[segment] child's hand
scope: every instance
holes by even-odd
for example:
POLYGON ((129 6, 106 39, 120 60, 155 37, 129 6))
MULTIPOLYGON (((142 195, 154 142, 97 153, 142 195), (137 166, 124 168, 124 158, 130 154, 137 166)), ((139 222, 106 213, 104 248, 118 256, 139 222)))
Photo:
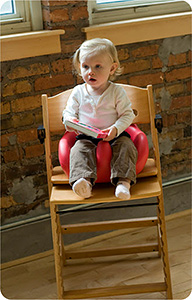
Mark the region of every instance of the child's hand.
MULTIPOLYGON (((76 132, 74 133, 79 134, 79 132, 73 128, 69 127, 70 126, 65 126, 66 130, 67 131, 72 132, 76 132)), ((78 119, 74 117, 71 117, 66 120, 73 121, 78 121, 78 119)))
POLYGON ((109 135, 107 137, 102 140, 105 141, 109 141, 115 138, 117 134, 117 128, 114 126, 112 126, 110 127, 103 130, 101 130, 109 135))

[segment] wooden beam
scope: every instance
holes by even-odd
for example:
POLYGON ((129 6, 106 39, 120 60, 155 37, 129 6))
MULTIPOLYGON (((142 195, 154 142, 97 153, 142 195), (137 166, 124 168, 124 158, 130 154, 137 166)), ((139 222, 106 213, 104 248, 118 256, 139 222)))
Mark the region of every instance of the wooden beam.
POLYGON ((2 36, 0 37, 1 47, 1 61, 7 61, 29 57, 39 56, 61 52, 60 36, 66 32, 60 29, 58 30, 50 30, 34 32, 2 36))
POLYGON ((107 38, 111 40, 115 45, 120 45, 138 42, 164 38, 189 34, 191 34, 191 12, 187 12, 185 13, 181 13, 150 17, 114 22, 96 25, 91 26, 83 28, 82 31, 86 33, 86 39, 99 38, 107 38))
POLYGON ((159 292, 166 291, 166 284, 163 282, 158 282, 156 283, 141 284, 133 285, 128 285, 111 287, 107 287, 90 289, 85 289, 69 291, 65 291, 64 294, 64 298, 69 299, 83 299, 101 297, 114 296, 132 294, 146 293, 155 292, 159 292))
POLYGON ((153 252, 158 251, 158 244, 156 243, 152 243, 150 244, 146 244, 130 246, 122 247, 111 248, 92 250, 71 251, 66 251, 65 254, 66 259, 79 259, 84 258, 108 256, 121 255, 137 253, 153 252))
POLYGON ((61 227, 62 231, 62 234, 68 234, 86 232, 105 231, 110 230, 114 230, 128 228, 146 227, 151 226, 156 226, 157 224, 157 217, 152 217, 154 218, 142 218, 126 220, 102 221, 104 222, 91 222, 83 224, 78 224, 66 225, 68 226, 62 225, 61 227))

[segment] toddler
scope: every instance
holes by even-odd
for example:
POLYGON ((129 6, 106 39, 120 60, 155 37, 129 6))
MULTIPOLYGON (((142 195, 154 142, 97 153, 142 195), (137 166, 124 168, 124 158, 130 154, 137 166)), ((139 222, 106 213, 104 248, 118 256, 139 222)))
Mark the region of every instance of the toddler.
MULTIPOLYGON (((75 53, 73 58, 73 62, 75 69, 85 82, 76 86, 73 90, 68 100, 66 108, 63 112, 63 124, 67 120, 76 120, 96 127, 107 133, 107 137, 103 140, 110 143, 112 149, 111 170, 111 182, 116 186, 115 193, 115 197, 125 200, 130 199, 130 185, 136 182, 136 171, 137 151, 128 133, 124 131, 132 122, 135 117, 131 107, 131 103, 125 91, 121 85, 112 82, 117 76, 121 74, 121 70, 116 49, 112 42, 107 39, 94 39, 85 41, 75 53)), ((73 191, 78 195, 84 198, 91 197, 93 186, 97 177, 96 162, 96 149, 97 145, 100 140, 84 134, 77 134, 75 145, 71 148, 70 157, 70 171, 69 182, 72 186, 73 191)), ((66 130, 71 131, 75 130, 66 126, 66 130)))

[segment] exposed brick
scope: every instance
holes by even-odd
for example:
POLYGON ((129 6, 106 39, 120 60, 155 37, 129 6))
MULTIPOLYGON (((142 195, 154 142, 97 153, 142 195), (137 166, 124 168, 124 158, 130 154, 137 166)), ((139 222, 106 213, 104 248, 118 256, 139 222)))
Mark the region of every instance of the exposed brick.
POLYGON ((191 172, 190 167, 190 161, 185 161, 183 162, 179 162, 179 164, 169 164, 167 171, 170 171, 166 173, 168 174, 166 175, 171 174, 175 174, 173 175, 181 173, 191 172))
MULTIPOLYGON (((57 1, 51 0, 42 0, 42 4, 45 6, 51 6, 49 7, 56 6, 61 6, 71 4, 71 0, 66 1, 64 0, 55 0, 57 1)), ((79 3, 79 0, 75 1, 73 0, 73 4, 78 3, 79 3)))
POLYGON ((191 76, 191 68, 189 67, 183 67, 185 68, 181 68, 175 69, 165 74, 166 77, 165 77, 168 82, 174 81, 182 79, 190 78, 191 76))
POLYGON ((177 141, 173 147, 173 150, 184 150, 188 148, 191 148, 191 139, 185 139, 181 140, 181 139, 177 141))
POLYGON ((35 108, 41 107, 41 96, 39 95, 35 96, 31 96, 23 98, 21 98, 14 100, 11 103, 13 113, 14 112, 21 112, 23 111, 37 109, 35 108))
POLYGON ((9 145, 8 139, 7 135, 1 135, 1 147, 5 147, 9 145))
POLYGON ((161 88, 154 88, 154 94, 156 99, 157 99, 161 97, 160 94, 162 90, 162 86, 161 88))
POLYGON ((175 114, 171 114, 171 115, 166 114, 163 118, 163 125, 164 127, 168 127, 172 126, 176 124, 176 116, 175 114))
POLYGON ((179 54, 174 55, 172 53, 169 57, 168 66, 183 64, 187 63, 186 62, 186 53, 181 53, 179 54))
POLYGON ((191 63, 192 59, 192 51, 190 50, 189 50, 188 55, 188 59, 191 63))
POLYGON ((71 14, 72 12, 72 15, 71 20, 73 21, 83 19, 88 19, 88 11, 86 6, 81 6, 83 7, 77 7, 73 8, 71 14))
POLYGON ((165 164, 169 164, 181 162, 187 160, 188 160, 188 154, 183 151, 182 152, 174 153, 170 155, 166 156, 163 157, 164 162, 165 164))
POLYGON ((172 99, 172 101, 170 109, 179 109, 185 107, 190 107, 191 103, 191 97, 189 96, 181 96, 183 97, 179 97, 172 99))
POLYGON ((28 129, 30 130, 25 130, 17 132, 17 139, 18 143, 23 143, 36 140, 37 138, 37 129, 28 129))
POLYGON ((179 111, 177 115, 177 122, 180 123, 190 123, 191 121, 191 111, 189 110, 185 111, 187 110, 183 111, 179 111))
POLYGON ((163 169, 162 167, 161 173, 163 178, 166 178, 168 175, 168 168, 164 167, 163 169))
POLYGON ((68 20, 69 20, 68 9, 66 8, 60 8, 62 9, 57 9, 50 12, 50 21, 55 22, 62 22, 68 20))
POLYGON ((15 115, 12 117, 13 121, 13 127, 16 128, 25 126, 30 125, 32 125, 34 122, 34 116, 31 114, 24 114, 20 115, 15 115))
POLYGON ((42 5, 44 6, 48 6, 50 1, 48 0, 41 0, 42 5))
POLYGON ((162 111, 160 103, 156 102, 155 103, 155 111, 156 113, 160 113, 162 111))
POLYGON ((51 144, 51 152, 54 152, 52 153, 57 152, 58 152, 58 146, 59 142, 57 139, 56 141, 52 141, 51 144))
POLYGON ((144 70, 150 69, 150 62, 147 60, 138 60, 134 62, 123 63, 122 65, 123 69, 123 74, 132 73, 144 70))
POLYGON ((71 40, 71 37, 75 38, 73 39, 78 38, 82 35, 81 28, 82 27, 78 27, 78 28, 74 25, 65 25, 65 26, 61 28, 61 26, 56 26, 53 28, 57 29, 64 29, 65 30, 65 34, 63 35, 63 39, 66 40, 71 40))
POLYGON ((52 64, 52 68, 55 73, 65 72, 69 72, 72 71, 72 60, 70 59, 60 59, 58 60, 53 62, 52 64))
POLYGON ((6 102, 1 102, 1 115, 10 113, 10 103, 9 102, 5 103, 6 102))
POLYGON ((48 64, 42 63, 37 63, 24 67, 19 66, 13 69, 7 76, 9 79, 13 79, 25 77, 31 76, 44 74, 49 73, 49 68, 48 64))
POLYGON ((189 152, 189 158, 191 161, 192 157, 192 149, 190 149, 189 152))
POLYGON ((184 92, 184 85, 181 83, 177 84, 175 84, 168 86, 166 86, 166 90, 170 92, 169 93, 172 95, 175 95, 180 94, 184 92))
POLYGON ((127 79, 123 78, 125 79, 118 79, 118 77, 115 81, 116 83, 127 84, 127 82, 128 84, 127 79))
POLYGON ((163 78, 164 74, 161 72, 157 72, 159 73, 150 74, 146 74, 134 76, 133 75, 130 79, 129 77, 129 83, 133 85, 137 85, 141 87, 146 86, 149 84, 156 84, 161 83, 163 82, 163 78))
POLYGON ((64 74, 60 75, 56 75, 51 77, 50 76, 38 78, 35 82, 35 90, 37 91, 49 89, 61 86, 69 86, 74 84, 74 79, 72 74, 64 74))
POLYGON ((143 57, 150 56, 158 54, 159 45, 154 44, 156 45, 151 45, 138 48, 132 51, 131 54, 134 57, 143 57))
POLYGON ((22 81, 20 81, 11 83, 4 86, 3 89, 2 93, 4 97, 9 96, 16 95, 14 94, 19 94, 27 92, 30 92, 32 89, 31 84, 26 80, 22 81))
POLYGON ((187 87, 187 89, 190 93, 192 89, 192 81, 191 80, 186 83, 187 87))
MULTIPOLYGON (((7 130, 13 127, 14 126, 13 121, 13 119, 10 113, 7 118, 2 118, 1 126, 1 130, 7 130)), ((6 116, 8 115, 3 115, 6 116)))
POLYGON ((13 137, 14 138, 15 137, 15 133, 11 133, 7 134, 1 135, 1 147, 6 147, 10 145, 11 145, 11 141, 13 137))
MULTIPOLYGON (((177 95, 183 93, 185 89, 184 84, 182 83, 178 83, 180 84, 173 84, 168 86, 168 84, 165 89, 169 92, 171 96, 173 95, 177 95)), ((155 88, 155 92, 156 98, 161 98, 162 87, 160 88, 155 88)))
POLYGON ((163 63, 159 57, 153 57, 152 60, 152 67, 153 69, 162 68, 163 67, 163 63))
POLYGON ((43 121, 42 112, 38 112, 40 113, 35 113, 35 123, 38 124, 43 124, 43 121))
MULTIPOLYGON (((50 22, 50 11, 47 9, 43 8, 42 13, 43 21, 48 22, 50 22)), ((47 26, 45 26, 46 28, 44 29, 47 29, 47 26)))
POLYGON ((43 145, 37 144, 39 145, 34 145, 26 147, 25 150, 26 158, 29 158, 38 157, 44 154, 44 145, 43 145))
POLYGON ((1 196, 0 207, 1 209, 5 208, 9 208, 9 207, 17 205, 18 204, 14 201, 13 196, 3 196, 2 198, 1 196))
POLYGON ((172 142, 174 140, 175 141, 182 138, 183 136, 183 129, 181 128, 177 128, 173 127, 173 128, 174 129, 170 128, 169 129, 164 132, 166 133, 161 133, 161 137, 162 139, 166 139, 167 136, 172 142))
POLYGON ((18 159, 20 158, 18 149, 12 149, 14 150, 10 150, 3 153, 3 156, 6 164, 7 163, 16 161, 20 160, 18 159))
POLYGON ((192 136, 192 126, 191 125, 187 125, 184 129, 183 131, 184 137, 188 137, 187 138, 192 136))
POLYGON ((61 40, 61 45, 62 53, 66 54, 67 53, 74 53, 74 50, 75 52, 77 48, 81 45, 83 41, 81 40, 80 40, 64 41, 66 40, 62 41, 61 40))
MULTIPOLYGON (((77 76, 77 84, 81 84, 85 82, 84 81, 81 76, 77 76)), ((117 82, 117 81, 116 80, 116 82, 117 82)))
POLYGON ((121 48, 123 49, 118 49, 117 53, 118 51, 118 55, 119 61, 126 60, 129 58, 129 52, 127 48, 121 48))

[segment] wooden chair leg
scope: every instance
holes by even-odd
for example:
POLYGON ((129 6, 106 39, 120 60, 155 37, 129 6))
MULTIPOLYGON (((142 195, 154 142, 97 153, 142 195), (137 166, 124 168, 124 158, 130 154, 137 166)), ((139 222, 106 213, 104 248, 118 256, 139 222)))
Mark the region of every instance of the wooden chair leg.
POLYGON ((164 202, 163 195, 162 195, 158 197, 157 197, 159 202, 158 207, 158 215, 160 231, 161 245, 162 257, 164 268, 165 281, 167 286, 167 299, 173 299, 171 281, 170 268, 169 263, 168 252, 167 239, 166 230, 165 219, 164 206, 164 202))
POLYGON ((160 258, 162 254, 161 247, 161 234, 159 222, 160 218, 159 214, 159 210, 157 207, 157 216, 158 220, 157 227, 157 231, 158 245, 158 255, 160 258))
POLYGON ((63 260, 63 255, 62 240, 60 226, 57 214, 56 215, 57 206, 51 203, 50 204, 51 219, 52 229, 53 245, 55 261, 55 266, 56 278, 58 295, 58 299, 63 299, 64 297, 63 278, 62 270, 63 260))
MULTIPOLYGON (((57 231, 59 239, 59 245, 60 253, 59 251, 60 255, 60 256, 62 260, 62 262, 63 264, 62 263, 63 267, 65 263, 66 262, 65 251, 64 247, 63 238, 61 227, 60 218, 58 214, 56 214, 57 230, 59 231, 57 231)), ((57 210, 57 207, 56 208, 57 210)))

